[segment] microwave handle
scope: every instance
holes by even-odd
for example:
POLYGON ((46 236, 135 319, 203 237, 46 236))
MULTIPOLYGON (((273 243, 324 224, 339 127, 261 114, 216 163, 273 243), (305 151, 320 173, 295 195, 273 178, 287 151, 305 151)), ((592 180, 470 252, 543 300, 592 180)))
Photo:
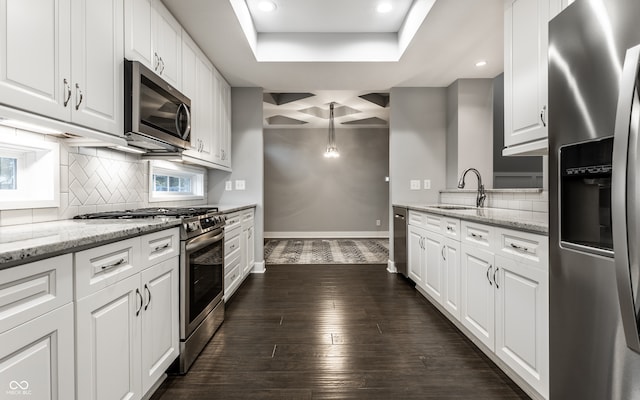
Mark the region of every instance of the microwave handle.
POLYGON ((183 140, 187 139, 189 135, 191 127, 191 117, 189 109, 183 102, 178 107, 176 114, 175 121, 176 132, 178 132, 183 140), (180 124, 179 124, 181 113, 182 109, 186 115, 187 123, 183 133, 180 129, 180 124))
POLYGON ((636 218, 640 217, 636 212, 635 196, 637 175, 635 171, 637 159, 638 135, 637 121, 640 117, 640 102, 637 84, 640 59, 640 45, 627 50, 622 73, 615 124, 613 156, 612 187, 611 199, 614 254, 617 288, 623 328, 627 346, 635 352, 640 353, 639 311, 638 292, 640 285, 637 268, 639 261, 636 249, 630 248, 629 243, 636 244, 635 239, 636 218))

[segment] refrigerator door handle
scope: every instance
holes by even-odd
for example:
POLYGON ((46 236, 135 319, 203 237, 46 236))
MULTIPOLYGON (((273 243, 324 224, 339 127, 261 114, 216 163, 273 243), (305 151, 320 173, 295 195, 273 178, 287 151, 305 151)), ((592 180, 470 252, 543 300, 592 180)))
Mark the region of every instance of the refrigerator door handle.
POLYGON ((630 223, 635 227, 635 219, 639 217, 635 211, 635 192, 637 188, 635 180, 635 165, 630 165, 630 160, 635 164, 636 156, 632 152, 636 151, 638 130, 637 119, 640 112, 640 105, 637 94, 637 86, 640 58, 640 45, 627 50, 620 83, 620 89, 615 124, 613 156, 612 189, 611 200, 614 252, 617 286, 622 320, 627 346, 636 352, 640 353, 639 313, 637 291, 640 287, 640 283, 632 272, 632 266, 640 261, 631 259, 629 245, 629 235, 634 233, 629 230, 630 223))

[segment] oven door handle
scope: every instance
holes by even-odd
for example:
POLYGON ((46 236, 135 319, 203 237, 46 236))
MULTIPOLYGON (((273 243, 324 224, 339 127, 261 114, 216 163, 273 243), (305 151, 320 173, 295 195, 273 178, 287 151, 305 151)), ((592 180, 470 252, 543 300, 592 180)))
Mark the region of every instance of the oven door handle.
POLYGON ((214 231, 213 234, 215 236, 206 235, 202 235, 193 239, 189 240, 186 244, 186 251, 196 251, 210 245, 223 239, 224 237, 224 230, 214 231))

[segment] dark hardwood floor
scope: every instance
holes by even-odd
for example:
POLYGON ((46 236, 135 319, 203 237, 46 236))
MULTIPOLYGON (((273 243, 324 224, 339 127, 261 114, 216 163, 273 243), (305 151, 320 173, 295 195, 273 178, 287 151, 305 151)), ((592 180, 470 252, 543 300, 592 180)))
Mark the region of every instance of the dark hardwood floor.
POLYGON ((270 265, 265 275, 251 275, 227 305, 225 321, 186 376, 169 376, 151 400, 218 399, 527 399, 529 398, 404 279, 399 275, 387 273, 384 265, 294 265, 282 266, 270 265))

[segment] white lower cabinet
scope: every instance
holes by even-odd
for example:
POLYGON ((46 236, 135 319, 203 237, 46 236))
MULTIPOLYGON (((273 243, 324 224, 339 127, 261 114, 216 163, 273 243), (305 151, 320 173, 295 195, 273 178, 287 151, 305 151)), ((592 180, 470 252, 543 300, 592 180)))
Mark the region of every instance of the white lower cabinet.
POLYGON ((496 326, 495 343, 495 352, 504 362, 521 376, 540 393, 548 397, 549 374, 548 295, 548 275, 545 270, 540 268, 500 256, 496 256, 495 263, 497 271, 495 283, 496 290, 495 315, 496 326))
POLYGON ((494 309, 495 295, 492 278, 494 267, 494 254, 488 251, 463 244, 462 249, 461 272, 462 270, 461 285, 462 289, 461 320, 464 326, 485 344, 489 349, 494 350, 494 339, 495 313, 494 309))
MULTIPOLYGON (((114 275, 107 286, 96 290, 87 296, 76 300, 76 315, 77 357, 76 362, 77 384, 77 398, 85 400, 120 399, 134 400, 140 399, 155 385, 178 355, 179 349, 178 256, 167 258, 160 256, 157 263, 132 275, 114 275)), ((118 254, 117 243, 86 250, 76 254, 76 276, 84 276, 79 270, 99 264, 99 260, 110 258, 114 251, 118 254)), ((146 260, 154 258, 139 244, 161 239, 173 245, 161 249, 168 255, 172 254, 171 246, 179 245, 177 228, 169 239, 159 238, 156 233, 124 241, 134 252, 141 253, 135 260, 146 260)), ((76 279, 77 293, 87 290, 77 290, 90 284, 89 280, 76 279)))
POLYGON ((63 306, 0 334, 0 378, 1 398, 5 399, 18 398, 41 399, 74 399, 74 363, 73 304, 69 303, 63 306))
POLYGON ((247 276, 251 271, 255 263, 255 256, 254 217, 254 209, 246 210, 241 213, 242 235, 241 241, 242 255, 242 275, 247 276))
POLYGON ((255 210, 251 208, 227 214, 226 215, 224 249, 224 271, 225 275, 224 288, 224 301, 228 301, 235 292, 241 285, 252 270, 255 263, 255 235, 254 216, 255 210))
POLYGON ((489 351, 496 362, 501 361, 544 398, 548 398, 549 374, 549 361, 548 238, 541 235, 465 221, 457 221, 447 217, 411 211, 408 229, 408 262, 409 276, 429 299, 441 306, 446 316, 461 323, 465 333, 478 339, 489 351))
POLYGON ((72 256, 68 254, 0 270, 0 367, 0 398, 63 399, 73 399, 75 395, 74 354, 74 321, 72 297, 73 287, 72 256))

